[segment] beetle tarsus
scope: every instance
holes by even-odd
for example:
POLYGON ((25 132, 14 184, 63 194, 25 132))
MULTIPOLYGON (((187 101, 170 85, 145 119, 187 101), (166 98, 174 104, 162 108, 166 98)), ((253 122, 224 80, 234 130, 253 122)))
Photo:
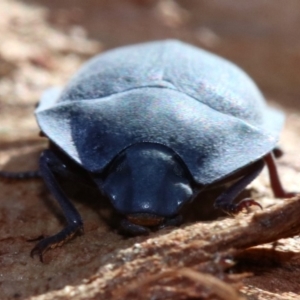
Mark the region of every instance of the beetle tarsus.
POLYGON ((261 205, 252 199, 247 198, 243 200, 238 203, 234 203, 234 201, 239 194, 244 190, 246 186, 252 182, 260 173, 264 166, 264 161, 259 159, 253 166, 252 170, 247 174, 236 182, 218 197, 215 202, 214 207, 221 209, 225 212, 231 215, 236 214, 245 208, 254 205, 258 206, 262 209, 261 205))
POLYGON ((228 207, 222 207, 222 210, 226 213, 233 216, 241 212, 242 210, 247 209, 248 212, 250 206, 257 206, 262 210, 263 208, 258 202, 251 198, 246 198, 235 204, 230 204, 226 206, 228 207))
POLYGON ((31 250, 30 255, 32 258, 36 255, 38 255, 41 262, 43 262, 43 254, 49 249, 53 249, 61 246, 66 242, 72 238, 77 234, 79 234, 83 233, 83 225, 81 224, 80 224, 72 226, 68 226, 56 235, 50 237, 44 238, 38 242, 36 246, 31 250))

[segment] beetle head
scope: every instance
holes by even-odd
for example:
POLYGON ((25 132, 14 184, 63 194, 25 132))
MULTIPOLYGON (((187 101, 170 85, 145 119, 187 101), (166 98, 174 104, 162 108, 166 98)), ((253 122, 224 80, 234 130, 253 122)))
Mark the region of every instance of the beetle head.
POLYGON ((126 149, 116 157, 107 171, 101 189, 107 194, 116 210, 127 218, 129 222, 136 225, 149 227, 156 226, 177 215, 180 208, 193 194, 190 175, 183 161, 169 148, 160 144, 150 143, 146 142, 132 145, 126 149))

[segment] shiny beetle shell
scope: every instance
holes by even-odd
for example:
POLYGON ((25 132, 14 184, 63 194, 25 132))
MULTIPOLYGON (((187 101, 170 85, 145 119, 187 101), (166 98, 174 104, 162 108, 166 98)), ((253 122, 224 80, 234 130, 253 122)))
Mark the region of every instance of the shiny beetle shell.
POLYGON ((86 63, 63 90, 53 89, 46 92, 35 113, 40 127, 46 136, 72 159, 89 172, 101 173, 105 168, 121 151, 134 144, 144 142, 151 142, 165 145, 174 151, 184 162, 196 183, 203 185, 210 185, 219 180, 256 161, 274 149, 278 140, 284 119, 283 114, 267 106, 262 95, 250 77, 236 65, 215 55, 179 41, 168 40, 123 47, 97 56, 86 63))

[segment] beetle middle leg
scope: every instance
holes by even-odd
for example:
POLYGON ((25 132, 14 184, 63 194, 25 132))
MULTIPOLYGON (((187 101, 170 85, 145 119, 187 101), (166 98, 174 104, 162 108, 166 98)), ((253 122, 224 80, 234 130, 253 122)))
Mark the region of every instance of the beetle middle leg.
POLYGON ((259 174, 262 170, 264 166, 264 161, 259 159, 253 166, 250 172, 245 175, 231 186, 216 199, 214 204, 215 208, 220 208, 225 212, 231 215, 237 214, 245 208, 255 205, 262 208, 260 204, 254 200, 250 198, 244 199, 237 203, 234 203, 234 201, 239 194, 245 189, 247 185, 251 183, 259 174))
POLYGON ((264 158, 268 168, 270 180, 271 185, 274 196, 278 198, 289 198, 295 196, 297 193, 285 191, 282 185, 277 171, 275 159, 273 153, 269 153, 269 154, 264 157, 266 158, 264 158))
POLYGON ((80 215, 74 206, 70 201, 62 190, 55 177, 52 169, 56 169, 54 167, 62 163, 58 157, 50 150, 46 150, 41 154, 40 161, 40 172, 47 186, 51 193, 58 202, 63 212, 67 222, 67 226, 63 230, 56 234, 52 236, 43 239, 32 249, 31 254, 32 258, 35 255, 39 255, 41 261, 43 261, 43 253, 50 248, 54 248, 61 245, 65 242, 71 238, 77 233, 83 231, 83 223, 80 215))

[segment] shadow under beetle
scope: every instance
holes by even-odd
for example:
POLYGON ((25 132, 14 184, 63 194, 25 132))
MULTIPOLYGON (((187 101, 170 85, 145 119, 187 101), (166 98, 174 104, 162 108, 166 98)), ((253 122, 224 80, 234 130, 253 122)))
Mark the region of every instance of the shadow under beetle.
POLYGON ((63 89, 53 88, 45 92, 35 112, 42 134, 50 140, 50 147, 41 154, 38 172, 13 173, 1 172, 1 177, 12 178, 27 178, 41 176, 52 194, 61 207, 66 218, 67 226, 57 234, 39 241, 30 254, 39 255, 41 260, 45 251, 61 244, 83 229, 83 223, 79 213, 65 194, 56 178, 58 174, 73 178, 80 178, 80 173, 73 173, 72 165, 81 168, 102 193, 107 195, 116 211, 123 216, 120 226, 124 232, 135 235, 148 233, 150 228, 178 224, 180 220, 179 212, 182 206, 193 199, 203 190, 225 184, 232 183, 215 201, 215 207, 221 209, 230 214, 235 214, 252 205, 260 206, 254 199, 246 199, 234 204, 235 198, 248 184, 256 178, 266 163, 269 170, 271 186, 276 198, 292 197, 294 193, 286 193, 282 187, 276 169, 274 153, 285 116, 280 112, 267 106, 262 95, 252 80, 240 68, 228 61, 208 52, 178 41, 168 40, 129 46, 109 51, 93 58, 84 65, 63 89))

